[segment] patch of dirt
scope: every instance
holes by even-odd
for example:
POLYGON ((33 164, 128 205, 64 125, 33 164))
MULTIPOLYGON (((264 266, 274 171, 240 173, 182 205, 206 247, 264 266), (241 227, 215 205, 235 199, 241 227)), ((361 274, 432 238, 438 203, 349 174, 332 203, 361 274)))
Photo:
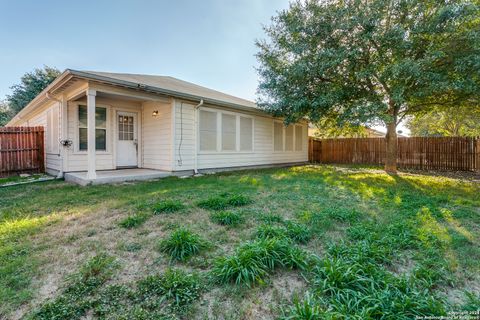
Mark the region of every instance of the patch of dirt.
POLYGON ((297 271, 279 271, 268 279, 266 285, 258 285, 251 288, 245 287, 231 287, 227 291, 216 288, 204 294, 195 313, 194 319, 198 320, 205 319, 231 319, 254 320, 263 319, 268 320, 277 318, 280 311, 280 304, 289 304, 294 295, 302 296, 306 289, 306 284, 297 271))
POLYGON ((477 279, 468 281, 460 288, 445 288, 445 292, 447 299, 451 304, 456 305, 461 305, 467 302, 466 299, 465 291, 472 293, 476 295, 480 295, 480 280, 477 276, 477 279))
MULTIPOLYGON (((29 303, 24 305, 15 312, 12 319, 20 319, 30 310, 34 309, 46 301, 56 296, 61 289, 67 276, 77 271, 79 267, 89 258, 95 254, 103 251, 116 256, 122 267, 112 281, 120 283, 128 283, 153 272, 151 266, 159 255, 155 248, 155 244, 165 233, 157 228, 150 229, 147 222, 142 228, 128 230, 118 227, 118 221, 126 216, 125 212, 101 208, 93 212, 83 212, 66 215, 63 220, 48 227, 41 233, 32 238, 37 247, 48 248, 40 251, 39 257, 41 262, 40 273, 32 279, 32 287, 36 293, 34 297, 29 303), (132 252, 125 250, 123 246, 130 243, 139 244, 140 248, 132 252)), ((165 268, 158 264, 153 271, 160 272, 165 268)))

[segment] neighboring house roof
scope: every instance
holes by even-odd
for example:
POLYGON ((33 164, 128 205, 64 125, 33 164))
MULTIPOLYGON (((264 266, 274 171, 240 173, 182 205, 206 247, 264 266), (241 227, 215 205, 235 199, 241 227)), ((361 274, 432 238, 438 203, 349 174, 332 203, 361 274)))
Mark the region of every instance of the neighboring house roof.
POLYGON ((204 103, 218 105, 243 110, 263 113, 264 111, 258 108, 254 102, 227 94, 201 86, 168 76, 147 75, 137 74, 115 73, 92 71, 83 71, 67 69, 59 76, 46 88, 38 95, 6 125, 11 125, 20 119, 25 115, 34 110, 43 102, 47 100, 48 94, 54 94, 54 91, 58 89, 72 78, 77 78, 121 86, 128 88, 191 100, 197 101, 204 100, 204 103))

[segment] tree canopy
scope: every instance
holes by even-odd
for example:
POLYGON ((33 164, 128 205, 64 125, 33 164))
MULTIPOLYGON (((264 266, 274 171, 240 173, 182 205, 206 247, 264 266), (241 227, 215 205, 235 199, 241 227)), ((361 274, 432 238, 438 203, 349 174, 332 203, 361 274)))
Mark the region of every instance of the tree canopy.
POLYGON ((31 72, 28 72, 23 75, 19 84, 16 84, 11 87, 12 91, 12 94, 6 96, 6 102, 14 114, 19 112, 43 90, 60 75, 61 72, 57 69, 53 67, 44 66, 43 68, 38 68, 31 72))
POLYGON ((406 115, 440 106, 454 106, 460 103, 472 106, 478 106, 480 90, 480 19, 478 1, 418 0, 308 0, 292 2, 288 10, 280 11, 264 29, 268 39, 257 41, 260 78, 258 104, 266 110, 291 122, 306 117, 315 122, 333 112, 339 121, 346 121, 355 124, 383 121, 387 127, 387 149, 386 170, 396 172, 396 126, 406 115))
POLYGON ((5 101, 0 101, 0 126, 2 126, 6 125, 13 115, 13 112, 5 101))
POLYGON ((434 108, 434 109, 424 113, 419 113, 408 119, 406 125, 410 130, 412 136, 468 136, 473 137, 480 136, 480 106, 476 108, 467 106, 460 106, 453 108, 434 108))

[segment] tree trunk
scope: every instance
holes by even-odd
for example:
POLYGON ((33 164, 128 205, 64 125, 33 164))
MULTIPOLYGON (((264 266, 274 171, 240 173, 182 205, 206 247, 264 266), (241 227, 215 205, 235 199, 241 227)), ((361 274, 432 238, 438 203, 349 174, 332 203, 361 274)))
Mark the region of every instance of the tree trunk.
POLYGON ((390 174, 397 174, 397 145, 398 143, 396 129, 396 120, 387 124, 386 145, 385 171, 390 174))

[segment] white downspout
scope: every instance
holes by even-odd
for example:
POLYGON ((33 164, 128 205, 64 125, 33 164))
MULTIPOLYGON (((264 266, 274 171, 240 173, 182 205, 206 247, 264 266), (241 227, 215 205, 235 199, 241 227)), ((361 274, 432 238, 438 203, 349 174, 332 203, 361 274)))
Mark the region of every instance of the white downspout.
POLYGON ((198 112, 198 108, 204 104, 204 102, 202 98, 199 103, 199 104, 194 107, 194 174, 198 174, 198 129, 198 118, 197 114, 198 112))

